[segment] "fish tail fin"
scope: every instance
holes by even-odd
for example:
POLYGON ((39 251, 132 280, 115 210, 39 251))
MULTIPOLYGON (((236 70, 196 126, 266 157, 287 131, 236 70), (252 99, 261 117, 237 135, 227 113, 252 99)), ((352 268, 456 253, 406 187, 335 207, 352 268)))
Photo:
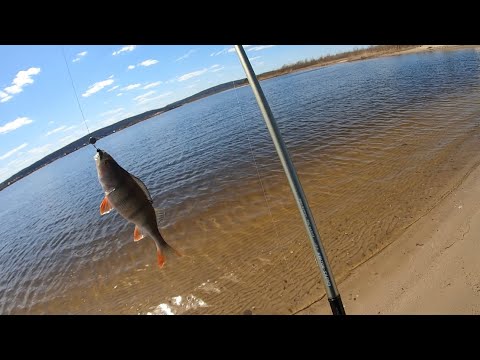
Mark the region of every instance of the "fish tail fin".
POLYGON ((158 266, 162 269, 164 265, 166 260, 167 255, 169 257, 175 255, 179 257, 183 256, 183 254, 175 249, 170 245, 166 242, 164 240, 161 244, 161 246, 157 246, 157 256, 158 266))
POLYGON ((165 260, 166 260, 163 252, 159 249, 157 249, 157 257, 158 265, 160 269, 163 268, 164 264, 165 264, 165 260))

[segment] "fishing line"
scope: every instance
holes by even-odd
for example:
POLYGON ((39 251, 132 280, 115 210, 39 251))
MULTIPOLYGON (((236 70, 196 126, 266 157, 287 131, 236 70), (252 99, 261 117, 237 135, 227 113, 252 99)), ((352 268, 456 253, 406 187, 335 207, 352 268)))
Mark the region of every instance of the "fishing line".
POLYGON ((234 89, 234 92, 236 96, 238 106, 240 110, 241 117, 244 125, 246 135, 248 140, 250 152, 251 154, 256 171, 257 176, 261 186, 266 204, 273 224, 275 233, 276 233, 277 241, 279 240, 279 236, 276 223, 273 216, 269 203, 263 183, 261 177, 259 170, 253 150, 253 148, 249 134, 248 129, 245 118, 244 118, 241 104, 237 93, 237 89, 235 85, 235 81, 232 81, 234 89))
MULTIPOLYGON (((87 123, 80 103, 79 100, 76 89, 74 85, 73 78, 71 74, 69 66, 66 57, 64 49, 64 48, 63 44, 61 47, 63 56, 67 69, 71 83, 75 96, 77 103, 83 119, 85 125, 87 130, 88 135, 90 135, 91 134, 87 123)), ((96 146, 95 145, 96 141, 96 137, 89 137, 89 143, 93 146, 98 150, 96 146)))

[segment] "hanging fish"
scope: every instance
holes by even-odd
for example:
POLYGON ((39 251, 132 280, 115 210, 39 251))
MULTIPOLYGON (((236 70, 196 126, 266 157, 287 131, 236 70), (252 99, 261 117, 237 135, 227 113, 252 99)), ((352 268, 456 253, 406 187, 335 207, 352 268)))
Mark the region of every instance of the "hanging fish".
POLYGON ((107 152, 97 149, 97 153, 94 157, 96 165, 99 181, 105 193, 105 197, 100 206, 100 214, 103 215, 108 213, 114 209, 124 218, 135 225, 134 234, 134 241, 138 241, 146 236, 150 236, 155 242, 157 250, 157 256, 158 264, 161 269, 165 265, 165 253, 174 254, 181 256, 181 254, 171 247, 163 238, 159 231, 155 211, 153 207, 151 197, 146 187, 141 180, 129 173, 118 164, 107 152))

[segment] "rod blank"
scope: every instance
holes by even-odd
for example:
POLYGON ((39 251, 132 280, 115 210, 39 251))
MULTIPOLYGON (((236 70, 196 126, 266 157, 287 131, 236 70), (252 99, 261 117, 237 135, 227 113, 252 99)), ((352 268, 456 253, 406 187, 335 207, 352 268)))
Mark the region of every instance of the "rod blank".
POLYGON ((255 74, 242 45, 235 45, 235 48, 253 91, 274 144, 284 170, 288 180, 313 248, 316 260, 320 268, 326 292, 332 311, 333 315, 345 315, 345 311, 324 249, 312 214, 299 179, 273 115, 255 74))

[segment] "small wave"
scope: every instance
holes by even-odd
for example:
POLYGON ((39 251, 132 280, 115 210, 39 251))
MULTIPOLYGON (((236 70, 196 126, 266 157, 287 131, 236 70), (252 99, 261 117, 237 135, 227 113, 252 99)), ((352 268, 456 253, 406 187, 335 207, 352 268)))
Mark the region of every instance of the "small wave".
POLYGON ((207 307, 208 305, 201 299, 193 295, 189 295, 184 298, 180 295, 171 298, 168 303, 161 303, 151 311, 146 313, 146 315, 179 315, 191 309, 195 309, 201 307, 207 307))

